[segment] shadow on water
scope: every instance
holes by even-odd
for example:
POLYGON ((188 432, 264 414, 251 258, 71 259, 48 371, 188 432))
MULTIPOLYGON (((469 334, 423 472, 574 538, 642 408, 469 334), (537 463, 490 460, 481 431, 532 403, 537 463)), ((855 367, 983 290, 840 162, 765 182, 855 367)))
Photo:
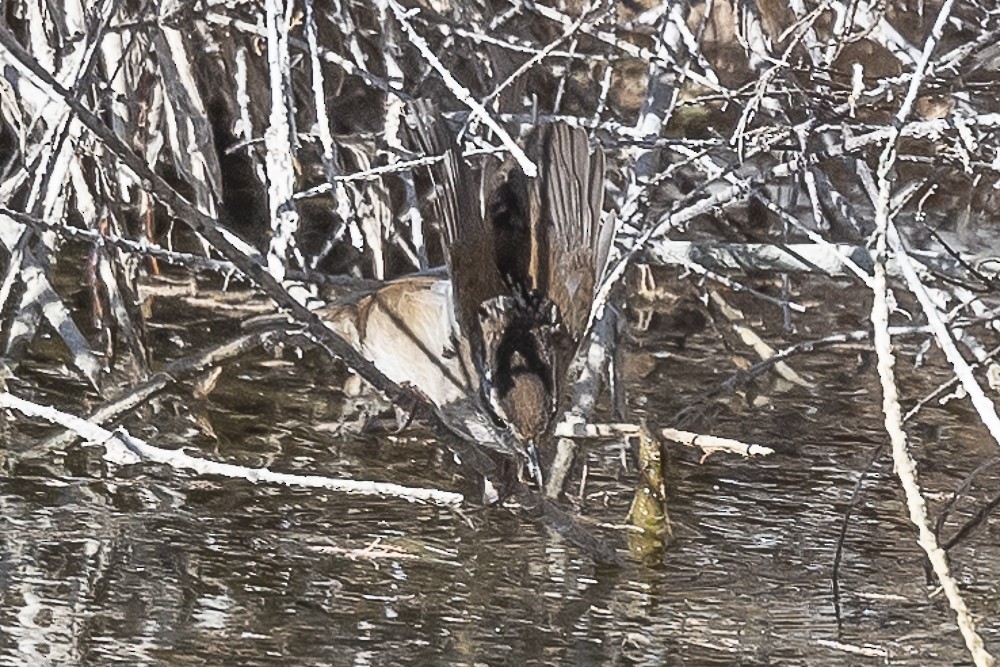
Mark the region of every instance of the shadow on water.
MULTIPOLYGON (((952 664, 967 658, 943 596, 932 594, 887 456, 873 466, 847 530, 841 573, 841 627, 833 605, 831 574, 838 535, 859 473, 883 438, 877 388, 859 348, 825 350, 791 362, 811 386, 796 386, 768 377, 740 396, 724 395, 708 405, 696 430, 772 446, 778 454, 751 462, 717 454, 702 462, 696 452, 673 447, 668 481, 674 540, 655 567, 629 560, 623 568, 598 568, 553 534, 498 508, 452 510, 205 478, 147 465, 108 471, 96 455, 77 446, 16 463, 0 482, 0 591, 0 664, 532 664, 952 664)), ((396 435, 345 436, 335 433, 344 399, 339 387, 326 384, 333 366, 308 351, 302 361, 259 357, 226 368, 215 392, 205 399, 168 394, 126 427, 161 444, 185 445, 213 458, 279 469, 458 489, 463 482, 448 453, 415 428, 396 435)), ((634 415, 662 425, 734 370, 733 361, 710 328, 677 348, 662 331, 632 331, 628 366, 634 415)), ((932 491, 950 491, 988 453, 965 407, 930 408, 913 430, 924 483, 932 491)), ((599 442, 585 449, 589 473, 581 513, 597 522, 621 524, 631 499, 635 471, 622 468, 620 445, 599 442)), ((977 614, 997 618, 998 522, 991 519, 951 553, 954 570, 977 614)), ((904 349, 899 371, 912 396, 925 393, 946 375, 938 359, 914 371, 912 350, 904 349)), ((48 431, 18 422, 7 428, 8 451, 21 451, 48 431)), ((24 370, 38 386, 60 386, 51 361, 38 360, 24 370)), ((820 336, 842 312, 803 317, 799 337, 820 336)), ((975 498, 992 497, 1000 486, 993 475, 973 488, 975 498)), ((944 533, 950 534, 973 510, 960 504, 944 533)), ((986 626, 984 636, 995 643, 999 628, 986 626)))

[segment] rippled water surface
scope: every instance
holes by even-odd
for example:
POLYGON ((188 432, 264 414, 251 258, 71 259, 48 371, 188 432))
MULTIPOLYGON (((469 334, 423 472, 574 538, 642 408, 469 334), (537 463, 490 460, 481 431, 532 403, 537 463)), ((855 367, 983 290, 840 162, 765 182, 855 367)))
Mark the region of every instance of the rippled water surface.
MULTIPOLYGON (((201 477, 149 464, 109 470, 96 452, 74 445, 61 452, 38 450, 37 442, 53 431, 19 418, 6 421, 6 473, 0 480, 0 664, 237 664, 241 665, 536 664, 764 665, 959 664, 968 659, 951 611, 929 580, 886 452, 872 466, 846 530, 841 576, 841 615, 838 623, 832 584, 835 548, 856 482, 883 438, 875 374, 859 348, 834 348, 796 359, 791 364, 811 385, 804 388, 769 375, 740 395, 727 394, 709 404, 691 428, 774 447, 775 456, 749 461, 718 453, 701 462, 699 453, 670 444, 670 506, 675 538, 654 563, 630 557, 623 530, 593 527, 621 547, 622 568, 598 567, 558 536, 506 508, 480 508, 450 455, 426 430, 350 437, 337 432, 344 394, 330 379, 335 366, 315 351, 262 353, 225 367, 215 392, 200 400, 180 386, 124 422, 131 432, 163 446, 180 446, 214 459, 287 471, 381 480, 464 491, 471 499, 459 510, 201 477)), ((735 370, 734 357, 711 326, 679 348, 655 324, 649 331, 631 330, 627 365, 634 416, 662 425, 735 370)), ((995 451, 964 404, 930 407, 911 430, 928 492, 948 492, 995 451)), ((950 553, 953 568, 988 643, 1000 646, 1000 521, 991 517, 950 553)), ((636 479, 616 443, 591 443, 586 448, 589 476, 579 508, 588 524, 623 524, 636 479)), ((57 362, 40 357, 23 367, 11 390, 49 389, 32 397, 81 413, 83 402, 68 388, 57 362)), ((843 307, 798 321, 797 340, 863 324, 862 293, 844 292, 843 307)), ((914 369, 915 343, 901 341, 900 376, 907 396, 920 397, 948 376, 932 352, 927 365, 914 369)), ((232 325, 208 318, 189 327, 155 329, 161 349, 208 344, 187 336, 225 337, 232 325)), ((997 472, 982 474, 944 527, 946 537, 998 491, 997 472)), ((785 339, 779 327, 760 326, 776 347, 785 339)), ((761 317, 780 322, 780 312, 761 310, 761 317)), ((930 496, 935 514, 943 502, 930 496)))

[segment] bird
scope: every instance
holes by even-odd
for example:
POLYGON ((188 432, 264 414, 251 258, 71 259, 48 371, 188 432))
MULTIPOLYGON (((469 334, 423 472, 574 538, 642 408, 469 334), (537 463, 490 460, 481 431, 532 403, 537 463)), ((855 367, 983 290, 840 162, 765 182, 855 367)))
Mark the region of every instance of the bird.
POLYGON ((491 161, 485 165, 481 189, 481 214, 446 220, 445 245, 463 333, 472 340, 473 359, 479 372, 482 392, 490 407, 523 443, 535 444, 547 434, 566 387, 566 370, 582 339, 589 319, 598 272, 607 260, 611 226, 602 224, 604 173, 603 152, 591 150, 587 132, 561 122, 535 128, 525 139, 526 155, 538 166, 538 177, 527 178, 512 157, 497 165, 491 161), (485 257, 478 270, 468 271, 466 265, 454 259, 458 255, 485 257))
MULTIPOLYGON (((509 430, 529 459, 537 483, 542 484, 537 449, 550 432, 567 387, 566 371, 586 331, 597 282, 611 248, 613 226, 602 213, 604 193, 604 153, 592 149, 587 131, 559 122, 536 127, 524 138, 525 153, 538 167, 537 177, 528 178, 514 159, 487 158, 477 182, 451 135, 430 107, 416 104, 407 117, 413 144, 437 160, 429 169, 433 189, 431 217, 439 223, 447 270, 402 277, 326 318, 395 383, 411 387, 444 413, 460 405, 467 415, 471 406, 487 416, 490 426, 509 430)), ((476 437, 489 438, 485 428, 476 437)))

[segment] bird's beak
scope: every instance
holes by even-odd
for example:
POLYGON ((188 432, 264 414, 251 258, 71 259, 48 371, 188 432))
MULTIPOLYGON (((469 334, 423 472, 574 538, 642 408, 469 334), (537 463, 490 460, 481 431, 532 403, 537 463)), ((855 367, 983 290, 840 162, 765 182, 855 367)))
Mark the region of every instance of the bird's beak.
POLYGON ((534 479, 540 492, 544 492, 544 484, 541 467, 539 462, 538 451, 536 446, 534 440, 530 440, 527 445, 527 449, 529 468, 529 473, 534 479))

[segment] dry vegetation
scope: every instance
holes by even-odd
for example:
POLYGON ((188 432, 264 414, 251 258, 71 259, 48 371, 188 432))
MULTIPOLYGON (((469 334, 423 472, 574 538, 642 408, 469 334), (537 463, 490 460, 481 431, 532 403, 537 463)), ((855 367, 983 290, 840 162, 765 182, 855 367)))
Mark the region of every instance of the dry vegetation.
POLYGON ((526 127, 558 118, 589 129, 611 165, 605 212, 615 215, 617 254, 605 275, 600 300, 619 300, 626 268, 641 262, 680 264, 700 289, 750 290, 794 318, 798 306, 784 281, 753 282, 734 273, 812 271, 862 283, 871 290, 871 337, 877 354, 886 426, 914 522, 977 664, 990 664, 928 520, 907 447, 895 381, 889 324, 897 307, 941 349, 986 429, 1000 444, 1000 425, 992 395, 997 384, 994 280, 1000 156, 996 140, 1000 127, 1000 12, 993 2, 851 1, 566 2, 256 1, 48 3, 24 0, 4 3, 0 40, 0 239, 5 267, 0 293, 5 367, 10 376, 43 330, 57 333, 75 370, 106 400, 154 392, 140 286, 152 276, 217 276, 231 286, 261 290, 364 378, 393 397, 398 389, 311 314, 317 284, 361 287, 441 262, 436 221, 423 217, 428 156, 415 153, 404 131, 408 101, 431 98, 461 139, 472 169, 484 153, 512 151, 526 127), (59 284, 87 284, 88 303, 70 302, 59 284))

